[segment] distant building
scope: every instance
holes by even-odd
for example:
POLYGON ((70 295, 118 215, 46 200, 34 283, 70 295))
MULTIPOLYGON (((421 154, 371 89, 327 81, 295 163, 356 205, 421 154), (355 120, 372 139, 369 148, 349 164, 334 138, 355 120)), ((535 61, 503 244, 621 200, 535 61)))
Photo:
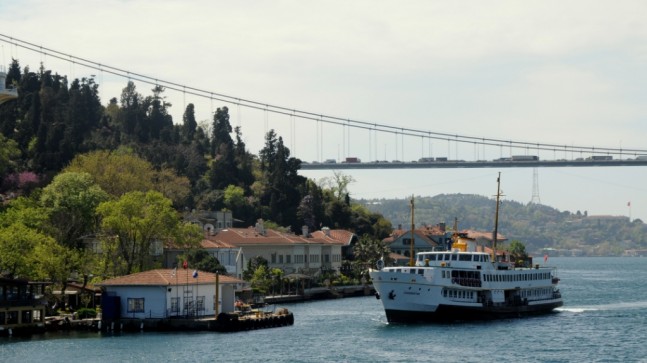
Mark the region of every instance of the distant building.
MULTIPOLYGON (((444 222, 434 226, 424 226, 414 229, 413 238, 413 249, 414 255, 419 252, 446 250, 451 239, 451 234, 447 231, 444 222)), ((399 228, 393 231, 390 236, 383 240, 390 248, 392 252, 407 257, 411 257, 412 238, 410 230, 404 230, 400 225, 399 228)))

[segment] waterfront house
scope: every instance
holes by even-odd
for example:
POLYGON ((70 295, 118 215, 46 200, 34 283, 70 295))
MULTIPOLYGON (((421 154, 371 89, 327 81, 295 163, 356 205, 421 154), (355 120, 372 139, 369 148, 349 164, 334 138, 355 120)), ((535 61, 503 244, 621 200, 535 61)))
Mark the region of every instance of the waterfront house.
POLYGON ((123 318, 154 319, 177 317, 195 318, 206 316, 214 316, 221 312, 234 312, 235 292, 247 286, 244 281, 232 277, 219 275, 216 283, 216 274, 212 273, 180 268, 182 269, 156 269, 110 279, 97 284, 102 290, 102 301, 103 319, 110 320, 123 318), (216 294, 216 284, 218 288, 218 294, 216 294))
MULTIPOLYGON (((323 227, 321 230, 310 233, 311 237, 334 242, 341 244, 341 251, 343 259, 354 259, 354 253, 353 248, 355 244, 359 241, 359 237, 354 233, 350 231, 339 229, 331 229, 328 227, 323 227)), ((302 234, 307 235, 307 230, 304 230, 302 234)))
MULTIPOLYGON (((424 226, 414 229, 413 234, 413 255, 419 252, 433 251, 438 250, 445 250, 452 234, 447 232, 443 223, 436 226, 424 226)), ((392 252, 408 257, 411 256, 412 240, 412 235, 411 230, 404 230, 400 227, 391 233, 391 235, 382 241, 388 245, 392 252)))
MULTIPOLYGON (((466 236, 466 237, 475 241, 477 246, 486 247, 491 247, 493 240, 493 232, 482 231, 478 231, 467 229, 460 232, 466 236)), ((507 238, 500 233, 497 233, 497 243, 501 243, 507 241, 507 238)))
MULTIPOLYGON (((212 231, 206 231, 201 246, 220 261, 226 267, 228 272, 241 279, 249 259, 261 257, 267 260, 269 269, 276 268, 281 269, 286 275, 295 273, 314 276, 324 271, 333 271, 338 272, 341 267, 342 255, 342 248, 346 245, 350 245, 352 238, 350 231, 344 234, 337 231, 324 231, 320 233, 309 233, 305 226, 301 235, 264 228, 263 221, 259 220, 255 226, 246 228, 225 228, 212 231)), ((170 248, 167 252, 166 263, 172 263, 177 259, 177 255, 185 251, 170 248)))
POLYGON ((45 287, 49 283, 41 282, 31 282, 26 280, 3 278, 0 277, 0 335, 11 335, 24 332, 27 333, 35 331, 44 331, 45 325, 46 300, 44 297, 44 291, 45 287))

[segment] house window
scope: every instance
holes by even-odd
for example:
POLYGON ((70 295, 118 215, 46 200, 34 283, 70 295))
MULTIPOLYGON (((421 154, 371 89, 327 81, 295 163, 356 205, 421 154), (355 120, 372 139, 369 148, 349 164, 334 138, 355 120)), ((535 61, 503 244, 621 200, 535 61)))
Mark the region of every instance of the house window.
POLYGON ((286 255, 286 262, 287 264, 291 264, 291 259, 292 255, 286 255))
POLYGON ((180 298, 178 297, 172 297, 171 300, 171 313, 179 314, 180 310, 179 311, 180 298))
POLYGON ((325 263, 329 263, 330 261, 330 255, 326 255, 328 254, 324 255, 324 259, 325 263))
POLYGON ((144 308, 144 303, 145 299, 143 298, 128 298, 127 300, 128 308, 127 312, 130 313, 142 313, 145 311, 144 308))
POLYGON ((202 312, 203 314, 205 310, 204 301, 205 303, 205 296, 198 296, 196 300, 196 309, 198 313, 202 312))
POLYGON ((402 243, 404 245, 410 245, 411 243, 411 239, 409 238, 403 238, 402 243))
POLYGON ((186 296, 185 294, 183 310, 184 310, 184 315, 192 315, 195 311, 194 302, 192 297, 190 296, 186 296))
POLYGON ((278 258, 279 256, 279 264, 283 264, 283 255, 279 255, 278 258))
POLYGON ((276 253, 272 253, 271 256, 271 262, 272 264, 276 264, 277 257, 276 253))

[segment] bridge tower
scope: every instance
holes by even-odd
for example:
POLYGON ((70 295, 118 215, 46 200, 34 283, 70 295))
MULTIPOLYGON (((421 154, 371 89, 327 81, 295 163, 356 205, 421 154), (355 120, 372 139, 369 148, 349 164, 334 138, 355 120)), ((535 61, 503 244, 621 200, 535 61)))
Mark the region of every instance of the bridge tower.
POLYGON ((533 188, 532 193, 531 204, 541 204, 539 193, 539 187, 538 172, 538 168, 534 167, 536 168, 533 168, 533 188))
POLYGON ((6 77, 7 75, 5 71, 4 67, 0 66, 0 104, 13 99, 16 99, 18 96, 17 90, 13 89, 6 89, 5 87, 6 77))

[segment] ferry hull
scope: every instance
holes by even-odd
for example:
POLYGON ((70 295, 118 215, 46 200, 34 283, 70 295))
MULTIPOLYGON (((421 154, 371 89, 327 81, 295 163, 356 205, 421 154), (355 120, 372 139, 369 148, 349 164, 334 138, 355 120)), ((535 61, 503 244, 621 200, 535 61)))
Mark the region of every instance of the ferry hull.
POLYGON ((389 323, 412 323, 435 322, 469 321, 482 320, 491 320, 513 318, 554 313, 554 309, 563 305, 562 299, 551 302, 533 305, 510 306, 471 307, 447 305, 442 304, 438 306, 436 310, 432 312, 428 311, 420 311, 385 309, 386 318, 389 323))

